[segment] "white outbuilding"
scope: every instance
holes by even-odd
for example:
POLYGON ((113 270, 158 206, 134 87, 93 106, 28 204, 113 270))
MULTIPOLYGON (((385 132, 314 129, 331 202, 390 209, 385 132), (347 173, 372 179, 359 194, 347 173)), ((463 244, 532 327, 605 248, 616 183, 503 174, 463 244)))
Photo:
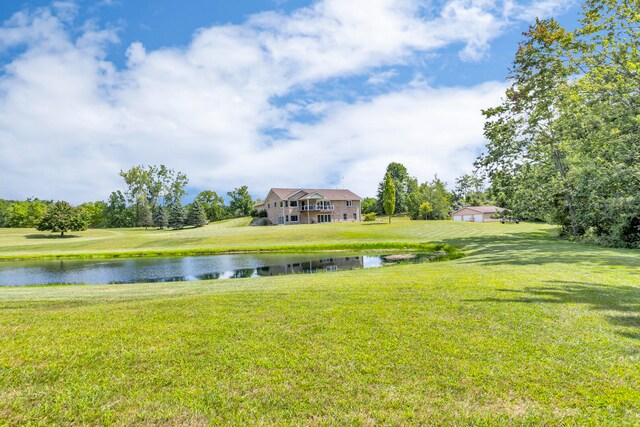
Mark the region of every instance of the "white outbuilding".
POLYGON ((506 209, 495 206, 470 206, 458 210, 452 213, 452 219, 455 221, 480 222, 495 222, 500 220, 496 215, 506 209))

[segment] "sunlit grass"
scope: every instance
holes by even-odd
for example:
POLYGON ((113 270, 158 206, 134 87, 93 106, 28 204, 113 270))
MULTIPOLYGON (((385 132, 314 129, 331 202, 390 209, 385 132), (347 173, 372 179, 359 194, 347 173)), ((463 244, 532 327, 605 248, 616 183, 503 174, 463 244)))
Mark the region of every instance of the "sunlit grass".
POLYGON ((449 243, 462 249, 468 256, 454 261, 312 275, 158 284, 44 287, 0 289, 0 424, 335 425, 636 425, 640 423, 640 260, 638 251, 603 249, 557 241, 553 227, 533 224, 505 225, 399 221, 390 225, 343 224, 324 226, 248 228, 239 221, 180 232, 132 230, 97 230, 67 241, 24 238, 33 231, 0 231, 0 250, 3 255, 142 250, 155 241, 154 249, 243 247, 248 249, 346 243, 449 243))

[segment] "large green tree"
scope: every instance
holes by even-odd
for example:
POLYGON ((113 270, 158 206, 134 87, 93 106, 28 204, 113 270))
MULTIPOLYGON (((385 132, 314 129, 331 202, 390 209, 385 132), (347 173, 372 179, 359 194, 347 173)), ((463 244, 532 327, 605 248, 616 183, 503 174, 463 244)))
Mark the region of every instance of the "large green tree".
POLYGON ((207 224, 207 217, 204 209, 201 203, 196 198, 189 207, 187 218, 187 225, 193 226, 195 227, 199 227, 203 226, 207 224))
POLYGON ((233 216, 238 217, 249 216, 253 208, 254 203, 249 193, 246 185, 235 189, 235 190, 227 193, 230 198, 229 209, 230 212, 233 216))
POLYGON ((154 208, 153 214, 153 222, 155 226, 161 229, 168 227, 168 217, 166 211, 166 207, 159 205, 154 208))
POLYGON ((412 219, 435 219, 439 220, 448 219, 452 209, 453 196, 447 189, 446 183, 435 176, 431 182, 426 181, 418 186, 416 178, 412 178, 410 182, 410 192, 408 196, 409 204, 408 203, 409 210, 408 211, 412 219), (426 202, 430 209, 425 209, 424 205, 426 202))
POLYGON ((391 216, 394 214, 396 206, 396 190, 394 182, 392 177, 390 173, 387 173, 385 177, 382 194, 383 206, 385 212, 389 218, 389 223, 391 223, 391 216))
POLYGON ((202 206, 209 221, 218 221, 224 219, 227 214, 224 199, 215 192, 210 190, 206 190, 200 192, 195 198, 202 206))
POLYGON ((89 221, 85 211, 83 209, 74 207, 65 201, 58 201, 49 206, 46 213, 38 223, 36 229, 40 231, 44 231, 59 232, 61 237, 68 231, 82 231, 88 229, 89 221))
POLYGON ((138 206, 138 225, 146 229, 149 227, 154 225, 152 210, 148 204, 145 203, 138 206))
POLYGON ((132 167, 126 171, 120 171, 120 175, 124 180, 127 186, 126 194, 129 204, 148 204, 152 210, 157 204, 170 205, 181 199, 186 193, 185 188, 189 181, 187 177, 184 173, 168 168, 164 165, 157 166, 153 165, 148 166, 142 165, 132 167))
POLYGON ((107 223, 105 212, 107 205, 104 201, 97 201, 95 202, 87 202, 80 205, 80 208, 84 210, 86 214, 89 221, 89 228, 98 228, 105 227, 107 223))
POLYGON ((186 218, 184 209, 181 204, 176 202, 169 207, 168 224, 170 228, 177 229, 182 229, 186 222, 186 218))
POLYGON ((379 213, 378 210, 378 206, 377 201, 375 198, 369 197, 365 197, 361 202, 361 210, 362 214, 373 213, 379 213))
POLYGON ((455 180, 455 187, 452 194, 453 196, 453 209, 459 209, 466 206, 479 206, 493 204, 485 188, 485 179, 477 173, 471 174, 464 174, 455 180))
POLYGON ((10 219, 10 214, 9 209, 13 202, 8 200, 4 200, 0 199, 0 228, 10 227, 9 221, 10 219))
POLYGON ((408 187, 410 178, 406 168, 402 163, 392 162, 387 167, 383 180, 379 183, 377 197, 380 212, 385 211, 383 197, 386 175, 389 174, 393 181, 396 193, 395 196, 395 206, 394 211, 397 213, 403 213, 407 211, 407 201, 408 187))
POLYGON ((107 205, 104 211, 106 226, 110 228, 131 227, 135 226, 135 215, 132 209, 127 206, 126 198, 122 192, 118 190, 111 193, 108 200, 107 205))
POLYGON ((36 226, 44 216, 50 203, 36 199, 38 198, 32 199, 31 198, 24 201, 17 201, 12 203, 7 209, 9 227, 18 228, 32 228, 36 226))

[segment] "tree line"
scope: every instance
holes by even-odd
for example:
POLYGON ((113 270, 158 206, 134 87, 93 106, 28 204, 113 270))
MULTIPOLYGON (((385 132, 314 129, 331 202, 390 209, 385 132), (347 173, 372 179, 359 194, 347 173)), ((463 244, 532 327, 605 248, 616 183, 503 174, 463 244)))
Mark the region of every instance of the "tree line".
POLYGON ((413 219, 434 220, 442 220, 449 219, 452 212, 466 206, 494 204, 485 188, 485 180, 476 174, 465 174, 456 179, 454 189, 449 191, 447 183, 436 176, 430 181, 420 183, 416 177, 410 176, 405 166, 401 163, 393 162, 388 165, 383 178, 379 183, 376 197, 367 197, 363 199, 361 205, 363 216, 374 214, 381 215, 406 214, 413 219))
POLYGON ((183 206, 182 199, 186 194, 186 186, 189 181, 186 174, 163 166, 146 166, 140 165, 119 173, 127 187, 125 191, 117 190, 112 192, 106 201, 85 202, 75 207, 64 201, 55 202, 49 200, 29 199, 22 201, 0 200, 0 227, 29 228, 61 232, 84 230, 88 228, 150 227, 179 229, 188 226, 198 227, 210 222, 236 217, 249 216, 253 210, 253 201, 245 185, 228 192, 229 204, 215 192, 210 190, 201 191, 190 204, 183 206))
POLYGON ((603 245, 640 248, 640 19, 637 0, 586 0, 583 5, 582 17, 577 29, 569 32, 554 19, 538 20, 525 32, 508 77, 510 84, 500 105, 485 110, 485 135, 489 142, 486 151, 477 161, 478 170, 490 179, 489 194, 501 205, 512 209, 518 216, 558 224, 569 238, 603 245))

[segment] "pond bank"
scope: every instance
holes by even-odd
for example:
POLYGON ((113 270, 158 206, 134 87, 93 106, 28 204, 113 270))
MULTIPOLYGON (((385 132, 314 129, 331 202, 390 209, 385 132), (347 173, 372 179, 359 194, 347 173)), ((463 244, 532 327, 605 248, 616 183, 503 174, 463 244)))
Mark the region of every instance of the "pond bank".
POLYGON ((451 245, 440 243, 385 242, 373 242, 369 243, 294 245, 247 248, 202 248, 171 250, 155 250, 104 252, 34 254, 9 255, 0 255, 0 262, 7 261, 20 261, 82 259, 116 259, 139 258, 194 256, 243 254, 313 252, 340 251, 363 251, 378 250, 389 251, 406 250, 420 252, 443 252, 442 260, 456 259, 465 256, 462 252, 451 245))

